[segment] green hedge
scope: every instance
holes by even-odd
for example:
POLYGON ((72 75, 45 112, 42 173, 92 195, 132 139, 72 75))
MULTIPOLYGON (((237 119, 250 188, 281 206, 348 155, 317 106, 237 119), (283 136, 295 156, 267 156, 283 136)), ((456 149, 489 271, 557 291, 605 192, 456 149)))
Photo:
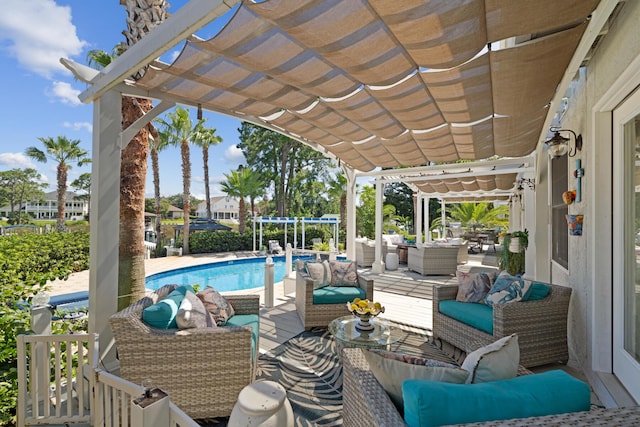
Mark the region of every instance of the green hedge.
MULTIPOLYGON (((191 253, 213 253, 222 252, 251 251, 253 248, 253 235, 252 231, 248 231, 242 234, 234 231, 206 231, 191 233, 189 243, 191 253)), ((262 241, 264 246, 268 246, 268 240, 278 240, 284 250, 284 231, 279 229, 263 230, 263 236, 262 241)), ((315 229, 305 230, 305 245, 308 249, 312 249, 312 238, 321 238, 328 243, 328 238, 324 236, 322 230, 315 229)), ((294 240, 294 231, 287 229, 287 242, 293 244, 294 240)), ((256 233, 256 249, 259 250, 259 230, 256 233)), ((300 230, 298 230, 298 244, 302 245, 302 236, 300 230)), ((181 241, 176 242, 177 246, 181 246, 181 241)))
POLYGON ((17 396, 17 355, 16 338, 18 334, 30 333, 30 314, 28 310, 20 309, 19 305, 25 302, 30 303, 34 294, 46 289, 46 284, 50 280, 67 278, 70 273, 87 269, 89 265, 89 234, 84 232, 54 233, 41 234, 27 233, 0 237, 0 425, 11 425, 15 423, 17 396))

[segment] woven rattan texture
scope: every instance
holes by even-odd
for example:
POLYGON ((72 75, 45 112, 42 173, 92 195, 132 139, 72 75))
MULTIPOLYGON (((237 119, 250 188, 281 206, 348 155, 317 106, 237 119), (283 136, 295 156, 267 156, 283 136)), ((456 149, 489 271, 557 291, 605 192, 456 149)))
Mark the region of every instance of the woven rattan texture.
MULTIPOLYGON (((121 376, 129 381, 140 384, 143 380, 150 379, 154 387, 158 387, 167 392, 174 403, 194 419, 229 416, 240 391, 255 379, 255 364, 257 360, 257 344, 252 355, 252 340, 250 327, 220 327, 179 330, 163 330, 150 327, 142 322, 141 315, 143 309, 157 301, 176 285, 168 285, 110 317, 110 326, 113 332, 119 359, 121 376)), ((259 314, 259 295, 230 295, 225 297, 233 306, 236 314, 259 314)))
MULTIPOLYGON (((303 270, 297 269, 296 274, 296 299, 295 303, 297 312, 303 324, 305 329, 316 327, 322 327, 326 328, 331 321, 348 313, 345 303, 333 304, 313 304, 313 280, 303 270)), ((368 279, 358 276, 358 284, 360 288, 365 290, 367 300, 373 300, 373 291, 374 283, 372 279, 368 279)))
POLYGON ((567 329, 568 308, 572 290, 568 287, 552 285, 550 294, 542 300, 493 305, 493 336, 439 313, 439 302, 456 298, 458 285, 434 285, 433 302, 433 335, 468 352, 472 351, 479 345, 487 345, 502 337, 517 333, 520 347, 520 361, 523 366, 530 367, 559 362, 567 363, 568 358, 567 329))
MULTIPOLYGON (((347 348, 343 350, 343 427, 394 427, 407 426, 384 390, 374 377, 365 358, 360 349, 347 348)), ((640 406, 630 408, 596 409, 589 411, 547 416, 468 424, 464 426, 568 426, 640 426, 640 406)), ((526 369, 520 369, 519 374, 526 373, 526 369)))

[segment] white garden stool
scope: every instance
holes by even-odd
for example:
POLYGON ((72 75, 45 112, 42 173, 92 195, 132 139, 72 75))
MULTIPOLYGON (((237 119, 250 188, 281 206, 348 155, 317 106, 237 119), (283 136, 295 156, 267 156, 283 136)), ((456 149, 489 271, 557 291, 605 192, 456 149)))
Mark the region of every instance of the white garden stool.
POLYGON ((243 388, 233 409, 228 423, 228 427, 245 427, 249 426, 272 427, 293 427, 294 423, 293 413, 291 405, 286 396, 286 391, 279 383, 271 381, 258 381, 243 388))
POLYGON ((387 253, 385 261, 385 266, 387 270, 397 270, 397 269, 399 265, 399 258, 397 254, 398 253, 393 253, 389 252, 391 253, 387 253))

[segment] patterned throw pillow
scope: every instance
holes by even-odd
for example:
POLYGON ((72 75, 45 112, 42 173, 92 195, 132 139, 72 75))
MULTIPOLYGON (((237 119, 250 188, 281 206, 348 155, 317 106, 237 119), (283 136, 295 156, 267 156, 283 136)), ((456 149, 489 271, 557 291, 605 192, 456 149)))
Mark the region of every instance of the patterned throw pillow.
POLYGON ((327 261, 321 262, 305 262, 305 269, 306 273, 310 276, 314 283, 314 290, 330 285, 331 279, 329 265, 327 261))
POLYGON ((399 410, 403 410, 402 383, 408 379, 420 379, 452 383, 464 384, 470 373, 455 365, 440 361, 383 350, 362 350, 374 376, 384 389, 399 410))
POLYGON ((486 296, 485 301, 486 304, 492 306, 495 304, 505 304, 520 301, 524 298, 531 286, 531 281, 523 279, 520 277, 510 275, 508 272, 504 271, 499 274, 490 290, 486 296))
POLYGON ((518 371, 520 356, 517 333, 502 338, 484 347, 478 349, 468 354, 463 362, 461 368, 469 372, 467 383, 475 383, 490 382, 499 380, 512 378, 516 376, 518 371))
POLYGON ((185 294, 185 298, 183 299, 176 316, 176 320, 178 328, 182 329, 212 327, 217 327, 211 315, 207 310, 203 303, 195 293, 189 291, 185 294))
POLYGON ((456 274, 458 281, 458 292, 455 300, 461 302, 484 303, 485 298, 492 286, 492 281, 489 275, 483 272, 479 273, 466 273, 458 270, 456 274))
POLYGON ((208 286, 197 294, 198 298, 202 301, 207 310, 212 316, 217 326, 223 326, 232 315, 236 314, 231 304, 218 292, 213 288, 208 286))
POLYGON ((352 261, 341 261, 333 260, 329 262, 331 277, 330 285, 335 287, 346 286, 357 286, 357 272, 356 263, 352 261))

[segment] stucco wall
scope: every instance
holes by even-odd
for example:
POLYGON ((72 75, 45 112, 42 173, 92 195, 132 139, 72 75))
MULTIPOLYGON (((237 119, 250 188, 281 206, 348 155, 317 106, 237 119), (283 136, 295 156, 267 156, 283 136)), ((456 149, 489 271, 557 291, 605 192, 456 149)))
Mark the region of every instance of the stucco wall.
POLYGON ((573 175, 575 168, 575 159, 581 158, 585 172, 582 182, 583 201, 569 206, 569 214, 585 213, 583 236, 569 236, 569 266, 568 271, 551 262, 551 274, 553 283, 567 284, 574 289, 570 310, 569 335, 571 363, 580 363, 586 370, 592 367, 593 338, 603 334, 610 334, 611 315, 599 316, 597 310, 607 311, 606 305, 611 303, 599 297, 612 292, 611 273, 611 249, 609 235, 612 226, 610 215, 606 215, 606 207, 611 205, 611 180, 612 166, 610 160, 611 141, 604 141, 594 136, 594 106, 603 102, 603 97, 633 60, 640 55, 640 1, 628 1, 586 68, 578 73, 567 94, 570 98, 570 104, 562 120, 561 126, 584 136, 584 149, 574 158, 569 158, 569 189, 575 189, 576 181, 573 175), (592 321, 604 317, 608 324, 592 321))

